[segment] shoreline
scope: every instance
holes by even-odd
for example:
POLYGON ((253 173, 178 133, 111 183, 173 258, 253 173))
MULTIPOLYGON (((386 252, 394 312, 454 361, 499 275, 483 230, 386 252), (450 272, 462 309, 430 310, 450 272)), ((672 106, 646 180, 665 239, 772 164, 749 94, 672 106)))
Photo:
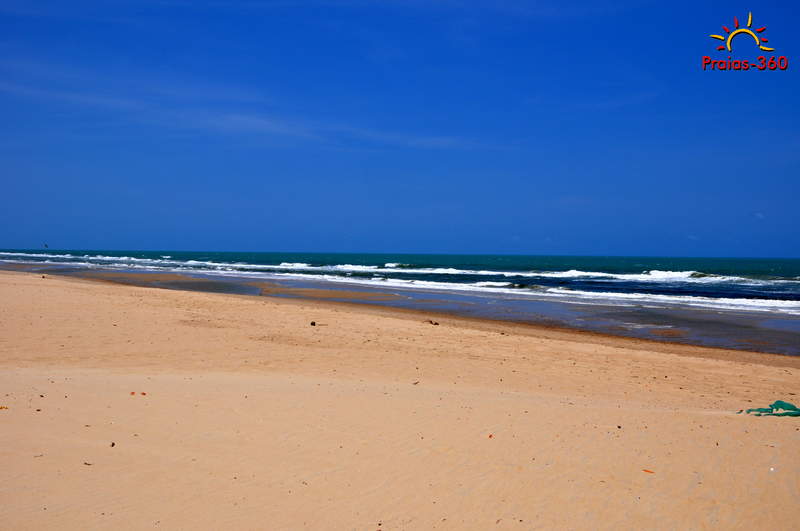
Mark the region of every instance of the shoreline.
POLYGON ((82 271, 75 273, 50 273, 43 271, 23 271, 31 264, 20 264, 17 269, 24 273, 36 275, 51 274, 61 278, 89 280, 117 285, 249 297, 259 296, 281 301, 302 301, 325 305, 345 305, 384 315, 408 315, 411 319, 432 317, 445 318, 478 326, 496 327, 506 325, 529 331, 534 335, 548 334, 553 338, 567 338, 575 333, 596 344, 633 348, 646 348, 665 353, 716 359, 736 359, 747 362, 800 367, 800 356, 758 349, 757 344, 750 348, 728 348, 694 343, 679 335, 673 336, 667 334, 672 330, 656 331, 648 337, 633 336, 596 330, 584 329, 567 325, 488 317, 477 317, 461 314, 452 310, 413 308, 382 305, 375 302, 395 299, 397 295, 376 290, 364 291, 351 291, 340 287, 322 288, 294 288, 268 281, 250 281, 238 283, 225 283, 221 289, 214 289, 216 282, 207 278, 176 273, 105 271, 82 271), (258 293, 224 292, 237 284, 255 289, 258 293))
MULTIPOLYGON (((427 324, 432 320, 441 324, 446 322, 448 326, 504 335, 513 334, 546 340, 573 341, 599 346, 631 350, 647 350, 655 353, 710 360, 731 361, 775 367, 800 368, 800 356, 789 355, 755 350, 730 349, 670 341, 658 337, 644 338, 625 336, 548 324, 465 316, 450 312, 375 305, 359 301, 333 300, 329 297, 288 297, 272 294, 255 295, 267 298, 279 306, 284 305, 305 309, 312 308, 323 308, 336 312, 346 310, 358 315, 386 317, 427 324)), ((232 293, 221 293, 199 289, 178 288, 154 286, 138 283, 129 283, 118 279, 54 274, 54 277, 68 282, 99 284, 121 287, 133 287, 148 290, 161 290, 203 294, 214 297, 251 299, 255 296, 232 293)), ((134 278, 142 274, 111 273, 107 276, 134 278)), ((41 276, 40 272, 15 272, 26 275, 41 276)), ((191 278, 176 273, 175 277, 191 278)), ((0 278, 7 272, 0 270, 0 278)))
MULTIPOLYGON (((744 277, 728 276, 724 267, 736 268, 743 274, 766 275, 764 263, 709 264, 703 259, 664 259, 641 263, 630 257, 612 259, 615 268, 630 271, 649 266, 668 269, 631 273, 592 273, 590 262, 602 269, 613 265, 598 258, 576 258, 571 267, 590 266, 586 271, 574 270, 557 272, 535 271, 536 267, 553 267, 557 257, 528 257, 514 265, 535 269, 522 274, 523 285, 513 284, 518 290, 499 288, 513 272, 505 272, 490 260, 465 262, 462 269, 452 267, 459 261, 443 256, 418 257, 408 256, 409 264, 390 262, 352 255, 284 255, 272 253, 238 254, 179 253, 175 256, 133 251, 131 256, 84 255, 67 253, 44 256, 56 258, 54 262, 33 260, 8 264, 8 268, 118 280, 122 283, 214 292, 332 300, 414 309, 503 321, 521 322, 692 345, 800 356, 800 308, 791 287, 777 284, 752 288, 744 277), (502 278, 503 282, 449 282, 461 274, 476 274, 481 278, 502 278), (610 292, 622 285, 617 297, 585 297, 607 281, 610 292), (695 277, 705 264, 718 273, 699 274, 715 278, 712 288, 701 288, 706 282, 695 277), (332 276, 274 272, 281 271, 332 270, 332 276), (524 277, 539 275, 531 289, 524 289, 524 277), (784 290, 787 301, 774 298, 774 289, 784 290), (766 296, 752 298, 751 288, 766 296), (715 290, 722 298, 708 298, 715 290), (283 258, 279 265, 268 263, 283 258), (363 277, 372 271, 370 280, 363 277), (472 270, 484 266, 489 270, 472 270)), ((781 275, 791 275, 793 264, 782 264, 781 275)))

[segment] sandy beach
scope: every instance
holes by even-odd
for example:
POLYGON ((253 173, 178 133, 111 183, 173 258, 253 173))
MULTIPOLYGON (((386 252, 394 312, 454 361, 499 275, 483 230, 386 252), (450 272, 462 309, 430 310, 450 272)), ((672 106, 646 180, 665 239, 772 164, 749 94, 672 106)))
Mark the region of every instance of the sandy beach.
POLYGON ((2 271, 0 281, 0 529, 641 529, 792 529, 800 519, 800 419, 746 416, 735 412, 781 399, 800 403, 800 358, 705 348, 331 302, 167 290, 48 275, 2 271))

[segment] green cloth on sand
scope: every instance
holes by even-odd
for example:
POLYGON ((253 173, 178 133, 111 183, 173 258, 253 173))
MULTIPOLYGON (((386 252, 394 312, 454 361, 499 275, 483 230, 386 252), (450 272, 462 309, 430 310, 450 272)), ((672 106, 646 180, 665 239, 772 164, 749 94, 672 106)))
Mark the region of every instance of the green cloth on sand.
POLYGON ((773 402, 768 408, 755 408, 745 410, 746 414, 753 414, 756 416, 783 416, 800 417, 800 409, 796 406, 790 403, 780 400, 773 402))

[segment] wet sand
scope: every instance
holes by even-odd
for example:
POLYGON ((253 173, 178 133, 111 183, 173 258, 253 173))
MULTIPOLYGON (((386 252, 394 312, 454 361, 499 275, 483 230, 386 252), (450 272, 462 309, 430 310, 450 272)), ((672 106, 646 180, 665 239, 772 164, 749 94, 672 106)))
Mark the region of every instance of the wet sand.
POLYGON ((261 295, 270 296, 286 296, 307 299, 324 300, 328 299, 345 300, 374 301, 385 301, 396 300, 401 297, 397 294, 374 291, 359 291, 336 289, 293 288, 272 282, 254 282, 247 284, 258 288, 261 295))
POLYGON ((800 422, 796 419, 736 415, 741 408, 765 406, 776 399, 798 402, 800 358, 680 345, 531 326, 330 302, 156 289, 31 273, 0 272, 0 407, 0 466, 5 481, 0 482, 0 527, 12 529, 161 528, 387 529, 692 528, 791 529, 798 520, 800 422))

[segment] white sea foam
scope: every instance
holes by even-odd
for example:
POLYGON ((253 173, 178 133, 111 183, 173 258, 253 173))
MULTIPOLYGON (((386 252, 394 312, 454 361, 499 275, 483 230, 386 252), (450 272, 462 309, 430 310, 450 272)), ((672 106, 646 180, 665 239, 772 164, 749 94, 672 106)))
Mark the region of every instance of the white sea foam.
POLYGON ((34 258, 34 257, 57 258, 73 258, 73 255, 69 254, 60 254, 38 253, 14 252, 0 252, 0 256, 6 256, 29 257, 34 258))
MULTIPOLYGON (((564 302, 617 305, 621 303, 648 305, 683 306, 701 307, 712 309, 787 313, 800 316, 800 301, 767 299, 739 298, 714 298, 710 297, 651 294, 582 291, 557 288, 547 288, 539 290, 529 290, 501 287, 495 283, 478 282, 467 284, 391 278, 381 280, 344 278, 331 275, 323 275, 324 280, 344 283, 387 286, 440 291, 469 291, 489 294, 493 293, 519 296, 528 298, 557 299, 564 302)), ((305 278, 319 278, 319 275, 301 275, 305 278)), ((283 274, 287 276, 299 276, 290 274, 283 274)))
POLYGON ((711 308, 729 310, 779 311, 796 315, 800 315, 800 301, 788 300, 744 298, 717 298, 687 295, 683 296, 674 295, 606 292, 594 292, 571 290, 559 288, 551 288, 546 290, 546 294, 586 300, 628 301, 639 303, 654 303, 711 308))
POLYGON ((642 282, 680 282, 703 283, 726 282, 736 281, 741 282, 760 282, 756 280, 740 277, 705 274, 701 274, 696 271, 672 271, 652 270, 641 273, 613 273, 571 270, 566 271, 544 272, 527 273, 522 276, 527 276, 548 278, 603 279, 642 282))

